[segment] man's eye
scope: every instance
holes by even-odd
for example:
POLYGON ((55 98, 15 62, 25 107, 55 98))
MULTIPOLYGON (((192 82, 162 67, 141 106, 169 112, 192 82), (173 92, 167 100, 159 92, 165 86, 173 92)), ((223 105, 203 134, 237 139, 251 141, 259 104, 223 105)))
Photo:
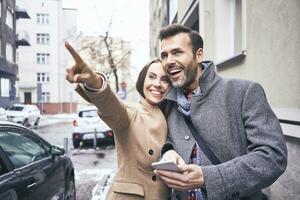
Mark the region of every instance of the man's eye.
POLYGON ((183 52, 180 51, 177 51, 173 54, 178 55, 179 55, 183 52))
POLYGON ((161 59, 166 59, 167 57, 167 55, 165 54, 161 54, 161 59))

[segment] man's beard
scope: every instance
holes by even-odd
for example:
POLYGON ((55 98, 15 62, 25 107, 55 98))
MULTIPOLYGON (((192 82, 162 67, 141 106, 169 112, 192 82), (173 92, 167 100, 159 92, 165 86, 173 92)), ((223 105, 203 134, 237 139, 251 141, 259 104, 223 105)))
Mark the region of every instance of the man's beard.
POLYGON ((184 70, 184 77, 181 79, 173 82, 172 80, 172 85, 176 88, 185 88, 192 84, 194 81, 197 75, 197 69, 185 68, 187 70, 184 70))

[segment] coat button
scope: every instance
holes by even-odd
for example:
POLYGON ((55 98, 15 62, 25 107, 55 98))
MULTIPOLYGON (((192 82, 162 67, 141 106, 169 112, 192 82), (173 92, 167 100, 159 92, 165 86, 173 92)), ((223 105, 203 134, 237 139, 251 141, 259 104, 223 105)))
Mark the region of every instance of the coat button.
POLYGON ((154 151, 151 149, 148 151, 149 155, 153 155, 154 151))
POLYGON ((154 180, 155 182, 157 178, 154 174, 152 177, 153 182, 154 180))
POLYGON ((185 140, 189 140, 190 138, 190 136, 186 135, 184 137, 185 140))

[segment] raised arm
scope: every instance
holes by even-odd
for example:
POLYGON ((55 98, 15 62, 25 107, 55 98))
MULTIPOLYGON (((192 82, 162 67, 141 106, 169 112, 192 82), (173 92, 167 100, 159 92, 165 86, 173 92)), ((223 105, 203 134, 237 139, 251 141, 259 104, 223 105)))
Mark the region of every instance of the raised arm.
POLYGON ((92 88, 99 89, 101 88, 103 83, 102 80, 97 73, 92 70, 82 59, 80 56, 69 43, 66 42, 65 45, 66 49, 69 51, 73 58, 75 62, 75 63, 72 67, 67 69, 66 72, 66 80, 67 80, 71 83, 83 83, 92 88))
POLYGON ((105 79, 95 72, 91 67, 87 65, 76 51, 70 44, 66 42, 65 45, 66 49, 69 51, 73 58, 75 63, 72 67, 66 69, 66 79, 71 83, 77 83, 76 91, 87 101, 95 105, 98 109, 98 114, 112 129, 116 130, 126 128, 129 122, 129 118, 128 113, 126 108, 123 104, 111 90, 108 84, 106 84, 105 79), (93 91, 89 90, 88 88, 93 89, 93 91))

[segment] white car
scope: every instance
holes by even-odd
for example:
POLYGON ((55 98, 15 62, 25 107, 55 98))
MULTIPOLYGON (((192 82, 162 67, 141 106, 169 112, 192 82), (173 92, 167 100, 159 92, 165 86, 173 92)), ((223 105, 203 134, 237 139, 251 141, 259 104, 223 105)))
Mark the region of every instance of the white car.
POLYGON ((0 107, 0 120, 6 121, 7 119, 7 115, 5 109, 0 107))
POLYGON ((13 106, 6 111, 7 115, 7 120, 10 121, 21 124, 25 126, 38 126, 39 121, 41 117, 40 111, 38 107, 34 105, 20 104, 14 104, 13 106))
POLYGON ((77 117, 73 120, 72 127, 73 125, 73 130, 72 139, 74 148, 78 148, 81 146, 93 146, 94 144, 94 140, 96 139, 96 146, 114 145, 114 138, 112 129, 103 121, 100 118, 97 113, 97 108, 94 106, 89 106, 79 109, 77 117))

